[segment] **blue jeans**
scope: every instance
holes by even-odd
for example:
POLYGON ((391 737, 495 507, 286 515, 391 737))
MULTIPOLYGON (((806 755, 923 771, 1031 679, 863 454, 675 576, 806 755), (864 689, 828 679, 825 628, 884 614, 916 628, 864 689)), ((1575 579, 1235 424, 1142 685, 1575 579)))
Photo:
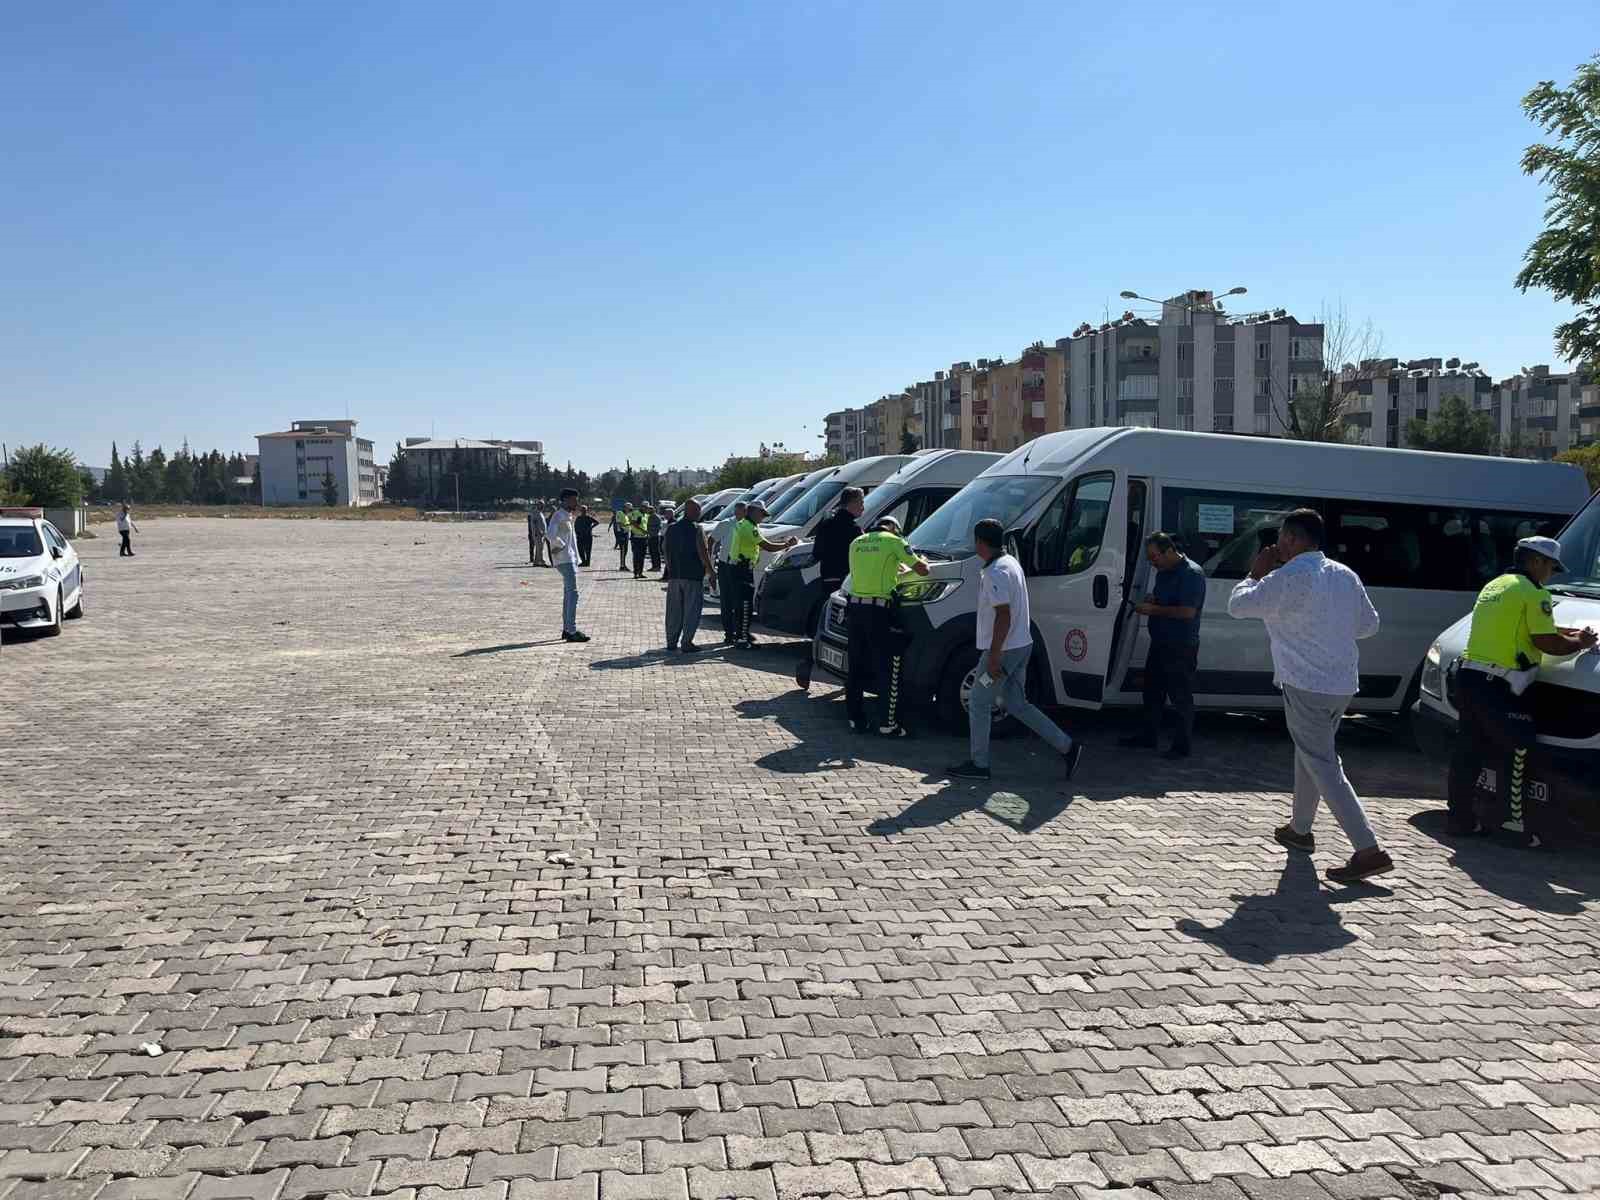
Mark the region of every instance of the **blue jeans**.
MULTIPOLYGON (((975 679, 969 701, 970 749, 972 762, 981 767, 988 768, 992 713, 997 695, 1009 713, 1063 754, 1072 746, 1072 739, 1026 699, 1025 691, 1026 673, 1032 651, 1031 645, 1001 652, 1001 677, 984 686, 975 679)), ((988 650, 980 650, 979 677, 987 670, 988 650)))
POLYGON ((564 635, 576 632, 576 616, 578 600, 578 591, 575 567, 569 560, 555 564, 562 577, 564 590, 562 623, 564 635))

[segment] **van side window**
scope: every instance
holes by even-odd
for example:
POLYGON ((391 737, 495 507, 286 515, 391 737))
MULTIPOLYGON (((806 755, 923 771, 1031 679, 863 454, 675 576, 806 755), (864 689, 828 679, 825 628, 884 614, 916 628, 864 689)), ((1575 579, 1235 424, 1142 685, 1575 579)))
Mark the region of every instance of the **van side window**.
POLYGON ((1163 488, 1161 529, 1177 538, 1184 553, 1202 567, 1208 578, 1235 580, 1244 578, 1261 544, 1260 537, 1263 530, 1276 530, 1284 515, 1300 507, 1322 508, 1322 503, 1292 496, 1169 488, 1163 488))
POLYGON ((959 490, 953 487, 931 487, 917 490, 909 499, 909 505, 902 519, 902 534, 907 537, 930 515, 959 490))
POLYGON ((1102 547, 1114 486, 1114 475, 1106 473, 1083 477, 1058 495, 1041 519, 1033 534, 1033 575, 1074 575, 1087 570, 1094 564, 1102 547))
POLYGON ((1566 519, 1557 514, 1517 514, 1445 507, 1331 500, 1327 553, 1357 572, 1367 586, 1472 592, 1509 568, 1517 539, 1558 530, 1566 519))

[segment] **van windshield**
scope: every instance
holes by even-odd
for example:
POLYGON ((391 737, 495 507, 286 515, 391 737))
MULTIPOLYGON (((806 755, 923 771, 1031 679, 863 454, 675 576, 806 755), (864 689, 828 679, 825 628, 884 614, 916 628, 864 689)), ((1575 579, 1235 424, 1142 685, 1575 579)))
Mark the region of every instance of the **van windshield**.
POLYGON ((781 523, 786 525, 803 526, 832 503, 844 489, 846 485, 834 477, 817 483, 781 513, 781 522, 776 512, 768 523, 781 523))
POLYGON ((1060 477, 1049 475, 980 477, 967 485, 919 526, 914 533, 910 544, 914 550, 936 557, 963 558, 975 553, 973 530, 978 521, 988 518, 995 519, 1008 529, 1036 500, 1061 482, 1060 477))
POLYGON ((1567 569, 1552 578, 1547 586, 1554 592, 1567 591, 1600 596, 1600 492, 1596 494, 1559 535, 1563 563, 1567 569))
POLYGON ((806 479, 800 479, 782 490, 768 504, 768 513, 766 519, 763 523, 770 523, 806 492, 806 479))

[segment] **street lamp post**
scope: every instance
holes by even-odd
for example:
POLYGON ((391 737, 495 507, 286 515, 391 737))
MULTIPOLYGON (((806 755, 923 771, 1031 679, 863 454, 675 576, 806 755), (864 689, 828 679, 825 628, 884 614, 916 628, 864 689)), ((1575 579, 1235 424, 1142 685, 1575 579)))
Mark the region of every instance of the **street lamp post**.
MULTIPOLYGON (((1184 303, 1184 307, 1190 311, 1202 310, 1215 311, 1216 301, 1226 297, 1246 294, 1248 290, 1245 286, 1235 286, 1219 294, 1211 292, 1212 300, 1204 304, 1184 303)), ((1160 301, 1140 294, 1131 290, 1124 290, 1119 293, 1121 299, 1138 300, 1163 306, 1171 301, 1160 301)))

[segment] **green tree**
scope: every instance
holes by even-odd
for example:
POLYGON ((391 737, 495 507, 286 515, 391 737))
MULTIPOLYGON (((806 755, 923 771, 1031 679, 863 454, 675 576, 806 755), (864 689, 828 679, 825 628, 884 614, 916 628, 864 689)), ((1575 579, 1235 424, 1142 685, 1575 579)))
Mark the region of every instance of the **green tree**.
POLYGON ((392 502, 405 503, 416 499, 417 482, 408 457, 397 442, 394 456, 391 458, 385 488, 385 498, 392 502))
POLYGON ((158 445, 146 459, 145 466, 147 481, 146 493, 144 500, 148 502, 157 502, 165 499, 165 488, 167 457, 162 447, 158 445))
POLYGON ((87 503, 96 504, 103 500, 102 486, 95 478, 89 469, 79 466, 79 472, 82 478, 84 487, 83 498, 87 503))
POLYGON ((326 506, 333 507, 337 505, 339 500, 339 490, 337 481, 330 467, 326 470, 321 482, 321 490, 323 499, 326 506))
POLYGON ((195 499, 195 463, 186 438, 181 447, 166 464, 163 474, 162 490, 164 499, 171 503, 192 503, 195 499))
POLYGON ((43 443, 21 449, 12 455, 7 472, 11 488, 25 497, 24 504, 45 507, 74 507, 81 503, 84 495, 84 478, 71 451, 47 447, 43 443))
POLYGON ((1414 417, 1408 422, 1405 433, 1407 444, 1412 448, 1444 452, 1484 455, 1496 454, 1498 439, 1489 414, 1469 407, 1462 397, 1452 396, 1443 400, 1428 418, 1414 417))
MULTIPOLYGON (((1351 440, 1345 417, 1359 391, 1359 382, 1377 378, 1382 360, 1382 336, 1370 320, 1358 324, 1343 306, 1325 306, 1316 321, 1324 327, 1319 361, 1307 360, 1299 371, 1292 367, 1287 379, 1269 376, 1268 399, 1270 432, 1297 440, 1339 443, 1351 440)), ((1236 432, 1249 432, 1246 427, 1236 427, 1236 432)))
POLYGON ((1556 461, 1578 465, 1583 469, 1592 490, 1600 491, 1600 443, 1566 451, 1556 456, 1556 461))
POLYGON ((618 482, 616 490, 613 494, 619 495, 626 500, 636 499, 640 494, 638 477, 631 466, 631 462, 625 461, 625 470, 618 482))
POLYGON ((798 455, 772 455, 767 457, 743 458, 730 458, 719 471, 712 490, 734 487, 749 487, 760 480, 814 470, 821 464, 798 455))
POLYGON ((899 454, 912 454, 917 452, 919 448, 918 440, 908 427, 901 431, 899 454))
POLYGON ((1523 111, 1552 138, 1551 144, 1534 144, 1524 151, 1520 164, 1525 174, 1538 177, 1550 190, 1544 213, 1546 227, 1529 246, 1515 284, 1525 293, 1531 286, 1545 289, 1578 308, 1578 314, 1555 328, 1556 347, 1561 357, 1575 362, 1600 363, 1600 59, 1600 54, 1580 66, 1571 87, 1560 88, 1552 81, 1542 81, 1522 98, 1523 111))
POLYGON ((594 489, 597 495, 604 496, 607 500, 618 494, 622 480, 622 474, 614 470, 607 470, 600 475, 594 483, 594 489))
POLYGON ((109 466, 105 480, 102 486, 103 499, 114 503, 124 501, 130 498, 128 473, 119 455, 116 443, 113 441, 109 466))

